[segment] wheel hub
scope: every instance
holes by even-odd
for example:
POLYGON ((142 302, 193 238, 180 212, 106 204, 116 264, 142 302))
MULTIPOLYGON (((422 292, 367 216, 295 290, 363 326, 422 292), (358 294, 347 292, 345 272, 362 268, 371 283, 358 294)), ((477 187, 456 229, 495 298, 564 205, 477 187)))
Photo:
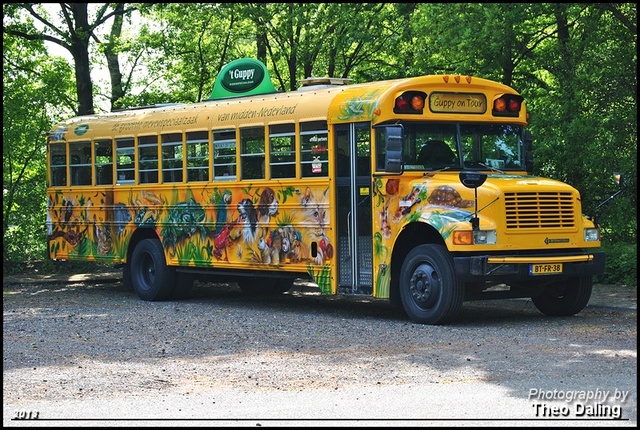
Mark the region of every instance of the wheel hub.
POLYGON ((410 290, 413 298, 420 307, 427 308, 432 307, 435 303, 438 297, 440 289, 440 282, 436 272, 431 267, 422 265, 416 269, 410 281, 410 290))
POLYGON ((146 257, 144 261, 143 267, 144 275, 145 280, 150 284, 152 284, 155 278, 155 266, 152 258, 148 256, 146 257))

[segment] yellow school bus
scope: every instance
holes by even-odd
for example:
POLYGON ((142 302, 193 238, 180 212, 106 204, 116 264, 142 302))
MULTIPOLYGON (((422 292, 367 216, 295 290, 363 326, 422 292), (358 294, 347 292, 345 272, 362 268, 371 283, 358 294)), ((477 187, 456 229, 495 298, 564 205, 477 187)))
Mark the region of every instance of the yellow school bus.
POLYGON ((357 84, 334 78, 307 78, 296 92, 276 92, 265 66, 252 58, 231 61, 219 73, 209 100, 191 104, 168 104, 73 118, 55 125, 48 135, 47 235, 51 259, 109 262, 123 267, 123 283, 147 301, 185 298, 196 279, 232 279, 246 293, 284 293, 296 279, 305 278, 326 294, 369 295, 402 307, 412 322, 442 325, 456 319, 465 300, 528 297, 545 315, 570 315, 580 312, 590 300, 593 276, 605 270, 598 225, 582 213, 580 192, 563 182, 531 175, 533 141, 527 129, 526 102, 509 86, 478 77, 451 75, 432 75, 357 84))

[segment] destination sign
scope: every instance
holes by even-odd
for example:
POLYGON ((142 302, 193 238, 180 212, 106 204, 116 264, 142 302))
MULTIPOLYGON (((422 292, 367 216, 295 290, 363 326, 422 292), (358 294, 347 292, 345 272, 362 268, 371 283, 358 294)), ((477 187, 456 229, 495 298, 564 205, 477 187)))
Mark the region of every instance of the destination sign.
POLYGON ((487 104, 485 95, 481 93, 460 93, 438 92, 434 92, 429 95, 429 108, 432 112, 439 113, 474 113, 481 114, 486 112, 487 104))

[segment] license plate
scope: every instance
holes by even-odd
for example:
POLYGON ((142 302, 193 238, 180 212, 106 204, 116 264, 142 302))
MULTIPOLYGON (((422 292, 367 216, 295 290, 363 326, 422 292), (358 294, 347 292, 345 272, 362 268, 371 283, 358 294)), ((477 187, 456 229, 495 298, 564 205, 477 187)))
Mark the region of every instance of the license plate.
POLYGON ((563 270, 563 266, 560 262, 556 264, 531 264, 530 267, 529 273, 534 276, 539 275, 546 275, 561 274, 563 270))

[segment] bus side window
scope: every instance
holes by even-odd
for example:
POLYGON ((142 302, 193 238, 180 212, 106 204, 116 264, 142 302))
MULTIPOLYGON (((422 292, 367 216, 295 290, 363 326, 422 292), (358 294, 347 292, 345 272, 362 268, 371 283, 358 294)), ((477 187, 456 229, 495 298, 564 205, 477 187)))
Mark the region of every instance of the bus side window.
POLYGON ((163 183, 182 182, 183 154, 182 145, 183 141, 181 133, 162 134, 162 169, 163 183))
POLYGON ((52 168, 52 174, 53 178, 52 185, 55 186, 65 186, 66 184, 66 166, 65 164, 65 168, 57 167, 56 168, 52 168))
POLYGON ((236 133, 234 129, 228 129, 226 130, 215 130, 212 132, 213 144, 213 175, 215 180, 232 180, 236 179, 236 152, 237 148, 236 139, 236 133))
POLYGON ((66 186, 66 146, 63 144, 53 144, 50 146, 51 156, 50 168, 51 172, 51 186, 66 186))
POLYGON ((94 142, 95 150, 95 167, 96 185, 113 185, 113 155, 112 140, 103 140, 94 142))
POLYGON ((133 138, 116 139, 116 166, 117 182, 118 184, 125 183, 132 183, 135 178, 135 163, 134 142, 133 138))
POLYGON ((113 177, 112 164, 108 164, 101 167, 100 172, 98 177, 98 185, 112 185, 113 183, 113 177))
POLYGON ((72 154, 70 159, 71 185, 92 185, 91 168, 91 143, 88 141, 83 141, 81 142, 69 142, 69 149, 71 154, 72 154))
POLYGON ((270 127, 269 141, 270 143, 269 162, 271 178, 295 178, 296 174, 295 169, 295 124, 280 124, 271 126, 270 127))
POLYGON ((74 175, 74 185, 91 185, 91 168, 87 166, 82 166, 77 169, 74 175))
POLYGON ((313 121, 309 122, 300 123, 300 137, 301 167, 303 177, 324 177, 328 176, 328 133, 326 121, 313 121))
POLYGON ((138 138, 139 174, 139 183, 158 183, 158 139, 156 135, 151 136, 142 136, 138 138))
POLYGON ((265 145, 265 135, 263 127, 252 127, 240 130, 241 150, 241 177, 243 180, 250 179, 264 179, 265 145))
POLYGON ((207 131, 198 131, 196 132, 190 132, 186 134, 187 180, 188 182, 204 181, 208 181, 209 175, 209 143, 207 131))

